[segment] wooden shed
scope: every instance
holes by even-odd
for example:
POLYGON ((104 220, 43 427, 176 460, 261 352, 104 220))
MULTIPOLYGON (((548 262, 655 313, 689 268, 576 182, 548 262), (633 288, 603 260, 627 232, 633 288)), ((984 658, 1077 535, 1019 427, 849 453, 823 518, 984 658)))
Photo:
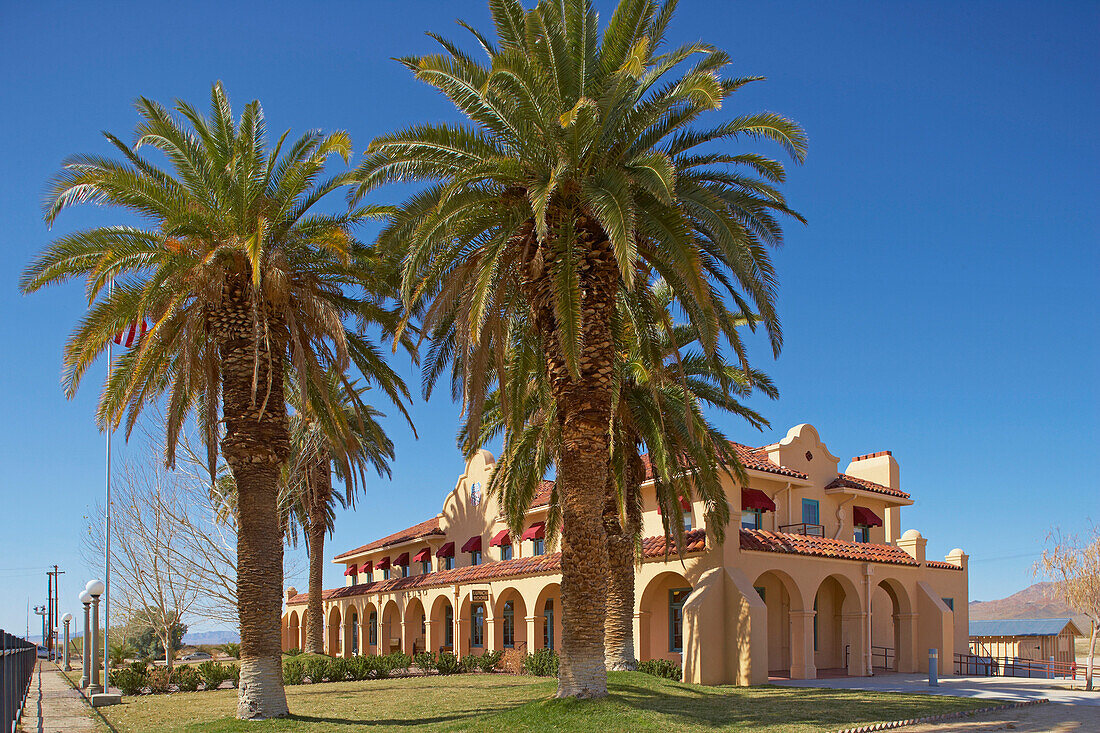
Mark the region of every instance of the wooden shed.
POLYGON ((971 620, 969 624, 969 637, 970 653, 975 655, 1026 660, 1047 661, 1053 658, 1057 663, 1072 664, 1075 660, 1075 641, 1082 633, 1070 618, 971 620))

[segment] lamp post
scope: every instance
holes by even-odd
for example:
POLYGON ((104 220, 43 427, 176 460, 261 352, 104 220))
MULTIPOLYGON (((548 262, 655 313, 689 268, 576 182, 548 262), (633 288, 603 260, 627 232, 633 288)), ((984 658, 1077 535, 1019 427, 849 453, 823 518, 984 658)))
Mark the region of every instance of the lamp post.
POLYGON ((100 579, 93 579, 86 584, 86 591, 92 596, 92 642, 90 646, 91 652, 91 671, 89 691, 94 695, 104 691, 100 681, 100 671, 98 663, 98 650, 99 641, 98 637, 99 613, 99 599, 105 588, 105 584, 100 579))
POLYGON ((55 626, 52 630, 52 634, 53 642, 51 646, 51 650, 54 654, 54 658, 55 662, 60 663, 61 659, 60 654, 61 651, 60 646, 61 642, 60 633, 60 626, 55 626))
POLYGON ((90 669, 88 655, 91 641, 89 627, 90 629, 90 605, 92 601, 92 596, 86 589, 79 594, 79 599, 83 606, 84 614, 84 621, 82 641, 82 669, 81 688, 87 688, 90 683, 90 669))
POLYGON ((62 616, 62 620, 64 627, 64 671, 71 671, 70 656, 70 624, 72 620, 72 614, 67 612, 62 616))
POLYGON ((46 626, 47 606, 34 606, 34 613, 40 616, 42 625, 42 630, 41 645, 43 649, 48 649, 46 637, 47 637, 46 626))

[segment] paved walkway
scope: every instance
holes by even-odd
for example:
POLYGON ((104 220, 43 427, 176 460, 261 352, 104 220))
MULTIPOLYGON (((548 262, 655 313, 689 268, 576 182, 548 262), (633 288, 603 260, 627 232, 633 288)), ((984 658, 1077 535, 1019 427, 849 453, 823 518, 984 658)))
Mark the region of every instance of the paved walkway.
POLYGON ((81 694, 70 685, 58 670, 57 665, 51 662, 40 661, 33 678, 25 712, 19 727, 25 733, 81 733, 95 731, 91 709, 81 694))
MULTIPOLYGON (((794 687, 814 687, 901 692, 1020 701, 1045 698, 1054 703, 1061 703, 1100 707, 1100 691, 1087 692, 1083 691, 1083 681, 1077 681, 1078 689, 1072 689, 1073 683, 1069 681, 1004 677, 950 677, 941 679, 938 687, 928 687, 927 675, 913 674, 885 674, 872 677, 853 677, 810 680, 772 680, 772 684, 794 687)), ((1100 720, 1100 709, 1090 713, 1100 720)))

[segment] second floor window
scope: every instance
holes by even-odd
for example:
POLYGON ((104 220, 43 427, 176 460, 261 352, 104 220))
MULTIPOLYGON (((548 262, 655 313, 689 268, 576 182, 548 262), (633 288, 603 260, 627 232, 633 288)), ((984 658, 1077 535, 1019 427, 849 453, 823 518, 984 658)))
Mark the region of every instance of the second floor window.
POLYGON ((454 556, 450 556, 441 559, 441 569, 446 570, 450 570, 454 569, 454 556))
POLYGON ((508 560, 512 559, 513 555, 513 548, 511 544, 505 544, 500 547, 500 560, 508 560))
POLYGON ((475 550, 470 553, 471 559, 471 565, 474 566, 480 565, 482 561, 482 555, 480 550, 475 550))
POLYGON ((401 567, 401 577, 409 577, 409 573, 410 573, 408 565, 404 565, 402 566, 401 567))
POLYGON ((471 632, 470 643, 472 647, 484 647, 485 606, 481 604, 475 604, 471 610, 471 632))
POLYGON ((421 573, 426 574, 431 572, 431 564, 429 560, 421 562, 421 573))
POLYGON ((533 556, 540 556, 544 554, 545 550, 544 539, 540 538, 537 538, 532 541, 533 547, 533 556))
POLYGON ((684 512, 683 517, 683 527, 685 532, 690 532, 692 529, 692 516, 691 512, 684 512))
POLYGON ((741 527, 747 529, 752 529, 757 530, 762 529, 762 511, 757 509, 747 510, 742 512, 741 527))
POLYGON ((810 499, 802 499, 802 522, 805 524, 819 525, 819 501, 810 499))
POLYGON ((857 525, 854 529, 854 541, 858 543, 870 543, 870 527, 862 525, 857 525))
POLYGON ((383 569, 382 574, 383 572, 383 580, 389 580, 391 577, 391 572, 390 568, 386 567, 388 568, 383 569))

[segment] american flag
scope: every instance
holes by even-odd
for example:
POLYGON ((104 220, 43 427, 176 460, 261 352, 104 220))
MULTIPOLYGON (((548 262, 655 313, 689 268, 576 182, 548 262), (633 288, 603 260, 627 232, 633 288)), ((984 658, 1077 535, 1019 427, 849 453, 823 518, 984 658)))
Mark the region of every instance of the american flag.
POLYGON ((128 328, 114 337, 113 343, 129 348, 147 332, 147 323, 143 317, 140 322, 136 321, 132 322, 128 328))

